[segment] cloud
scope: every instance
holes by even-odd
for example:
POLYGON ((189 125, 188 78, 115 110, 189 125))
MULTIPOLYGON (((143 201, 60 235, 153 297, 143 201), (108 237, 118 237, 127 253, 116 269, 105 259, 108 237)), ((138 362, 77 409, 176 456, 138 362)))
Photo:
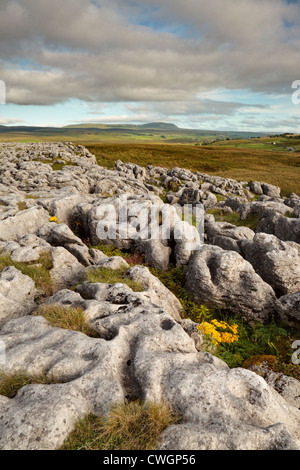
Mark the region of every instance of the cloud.
POLYGON ((5 81, 7 89, 7 102, 20 105, 50 105, 67 102, 74 98, 91 103, 111 103, 124 102, 129 113, 119 116, 140 116, 159 117, 211 115, 230 116, 247 108, 247 104, 218 100, 198 99, 199 94, 220 88, 227 90, 244 89, 250 92, 282 94, 291 93, 291 83, 299 77, 299 56, 300 4, 279 0, 226 0, 226 9, 223 0, 141 0, 137 2, 130 0, 51 0, 2 0, 0 6, 0 79, 5 81))
POLYGON ((0 125, 7 125, 20 124, 26 122, 23 120, 21 120, 17 118, 1 118, 0 116, 0 125))

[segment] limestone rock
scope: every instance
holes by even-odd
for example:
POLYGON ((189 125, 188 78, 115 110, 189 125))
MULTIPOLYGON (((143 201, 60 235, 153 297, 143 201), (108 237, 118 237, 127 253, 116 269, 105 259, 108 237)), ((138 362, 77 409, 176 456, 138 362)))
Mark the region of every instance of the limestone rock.
POLYGON ((36 306, 34 300, 36 294, 35 283, 31 278, 23 274, 11 265, 11 267, 4 268, 0 274, 0 325, 13 318, 16 317, 30 314, 36 306))
POLYGON ((57 289, 60 288, 70 287, 70 286, 74 285, 81 280, 84 273, 84 268, 82 264, 70 253, 66 249, 62 247, 53 247, 51 251, 51 255, 53 266, 50 272, 51 277, 55 284, 57 289))
POLYGON ((95 265, 90 267, 89 270, 100 268, 100 267, 109 269, 116 270, 127 268, 129 268, 129 264, 125 261, 125 259, 120 256, 114 256, 110 257, 107 257, 103 259, 99 260, 99 262, 95 265))
POLYGON ((169 267, 171 252, 172 252, 171 248, 163 243, 159 240, 154 239, 150 240, 141 241, 136 244, 137 249, 142 252, 145 256, 145 262, 149 265, 157 268, 161 270, 165 270, 169 267))
POLYGON ((35 206, 25 210, 21 211, 17 213, 14 217, 9 217, 0 221, 0 240, 5 241, 12 240, 17 241, 25 235, 30 234, 35 234, 41 226, 49 221, 49 213, 39 206, 35 206))
POLYGON ((128 273, 130 278, 136 281, 142 285, 145 290, 144 297, 149 299, 153 303, 159 305, 165 309, 170 315, 178 321, 182 320, 181 319, 181 315, 183 308, 180 302, 174 294, 165 287, 163 283, 159 281, 160 280, 150 273, 147 267, 137 265, 131 268, 128 273))
POLYGON ((267 321, 272 310, 276 299, 273 289, 260 278, 255 272, 252 266, 237 253, 233 251, 225 251, 218 247, 209 245, 204 245, 201 249, 194 253, 191 259, 186 272, 186 287, 193 295, 195 300, 210 306, 218 308, 226 308, 244 317, 249 320, 267 321))
POLYGON ((280 240, 275 236, 269 234, 259 233, 254 236, 253 240, 242 241, 240 245, 242 253, 246 260, 250 262, 256 271, 264 281, 271 285, 278 296, 290 294, 300 289, 300 258, 298 250, 292 246, 287 244, 280 240))
POLYGON ((278 299, 276 303, 276 310, 278 314, 282 320, 297 328, 300 328, 300 290, 295 293, 283 296, 278 299))

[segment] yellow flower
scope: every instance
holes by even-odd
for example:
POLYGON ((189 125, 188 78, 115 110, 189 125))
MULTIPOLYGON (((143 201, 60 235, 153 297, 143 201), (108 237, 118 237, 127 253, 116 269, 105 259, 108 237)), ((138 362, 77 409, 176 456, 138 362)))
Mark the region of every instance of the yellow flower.
POLYGON ((198 329, 205 335, 209 336, 213 344, 218 345, 216 344, 223 343, 232 343, 239 340, 237 333, 238 325, 234 324, 235 325, 230 325, 223 321, 219 321, 214 319, 209 323, 205 321, 198 325, 198 329), (224 330, 231 330, 229 331, 218 331, 217 328, 224 330))
POLYGON ((52 222, 57 222, 57 218, 58 217, 54 216, 50 218, 49 221, 52 222))

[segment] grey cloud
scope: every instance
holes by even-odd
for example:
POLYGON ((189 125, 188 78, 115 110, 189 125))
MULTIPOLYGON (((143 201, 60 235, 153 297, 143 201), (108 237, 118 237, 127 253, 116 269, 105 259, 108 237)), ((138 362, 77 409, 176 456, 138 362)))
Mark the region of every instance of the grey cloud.
MULTIPOLYGON (((144 0, 137 2, 122 0, 51 0, 1 0, 0 9, 0 78, 7 83, 7 101, 18 104, 38 104, 43 105, 63 102, 71 98, 104 102, 125 101, 176 103, 182 101, 181 108, 185 110, 188 102, 192 111, 197 93, 218 87, 280 93, 289 92, 292 81, 298 78, 300 6, 296 4, 288 4, 281 0, 226 0, 226 9, 223 0, 163 0, 144 0)), ((210 103, 218 108, 214 112, 232 112, 234 106, 210 103)))

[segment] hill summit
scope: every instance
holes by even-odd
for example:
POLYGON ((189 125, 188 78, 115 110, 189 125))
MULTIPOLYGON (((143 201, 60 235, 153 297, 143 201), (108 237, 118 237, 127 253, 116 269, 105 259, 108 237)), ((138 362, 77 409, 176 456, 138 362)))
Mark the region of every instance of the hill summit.
POLYGON ((143 124, 138 127, 150 129, 156 129, 169 130, 180 129, 176 125, 172 123, 157 122, 153 122, 151 123, 143 124))

